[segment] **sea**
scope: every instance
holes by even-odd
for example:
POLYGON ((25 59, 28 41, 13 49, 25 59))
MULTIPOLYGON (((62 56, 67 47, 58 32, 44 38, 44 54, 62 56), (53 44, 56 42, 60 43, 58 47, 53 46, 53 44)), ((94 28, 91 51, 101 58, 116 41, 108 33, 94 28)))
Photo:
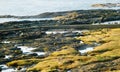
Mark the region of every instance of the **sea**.
POLYGON ((120 3, 120 0, 0 0, 0 15, 11 15, 22 16, 35 15, 46 12, 53 12, 64 11, 77 10, 81 10, 96 9, 120 9, 120 8, 99 8, 91 7, 92 4, 101 3, 120 3))

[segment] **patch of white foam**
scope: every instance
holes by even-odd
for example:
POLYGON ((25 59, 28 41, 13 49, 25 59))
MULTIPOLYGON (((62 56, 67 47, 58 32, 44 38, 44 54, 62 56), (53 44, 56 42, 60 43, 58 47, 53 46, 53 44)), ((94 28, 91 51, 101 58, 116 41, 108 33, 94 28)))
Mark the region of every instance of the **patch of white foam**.
POLYGON ((33 50, 37 48, 35 48, 24 46, 19 46, 16 48, 20 48, 23 52, 24 53, 29 53, 33 50))
POLYGON ((5 55, 5 59, 8 59, 12 57, 11 55, 5 55))
POLYGON ((94 47, 87 47, 86 49, 80 50, 78 51, 81 53, 85 53, 89 51, 93 51, 94 47))
POLYGON ((85 42, 81 41, 80 40, 80 44, 83 44, 85 42))
POLYGON ((60 33, 61 34, 71 32, 71 33, 75 33, 76 32, 81 33, 83 31, 75 30, 73 31, 46 31, 46 34, 55 34, 60 33))
POLYGON ((24 46, 17 46, 17 48, 20 48, 24 54, 31 54, 35 53, 39 55, 45 55, 45 52, 32 52, 32 50, 36 49, 36 48, 24 46))
POLYGON ((66 71, 69 72, 73 72, 70 70, 66 71))
POLYGON ((46 31, 46 34, 54 34, 61 33, 62 34, 67 32, 69 31, 46 31))
POLYGON ((45 55, 47 53, 43 52, 33 52, 39 55, 45 55))

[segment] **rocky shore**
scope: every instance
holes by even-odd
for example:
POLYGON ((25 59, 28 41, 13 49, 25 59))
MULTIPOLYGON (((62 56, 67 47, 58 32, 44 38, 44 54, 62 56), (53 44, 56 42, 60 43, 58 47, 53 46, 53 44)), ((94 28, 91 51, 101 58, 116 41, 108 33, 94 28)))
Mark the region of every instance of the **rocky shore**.
POLYGON ((120 3, 107 3, 103 4, 93 4, 92 7, 110 7, 108 8, 116 7, 120 7, 120 3))
POLYGON ((21 21, 1 23, 0 26, 0 71, 7 72, 7 71, 24 72, 69 72, 67 71, 75 72, 88 72, 86 71, 95 72, 106 72, 117 71, 119 72, 120 68, 120 55, 119 50, 120 52, 120 42, 119 38, 120 34, 120 24, 114 23, 116 24, 110 25, 93 25, 93 23, 99 23, 107 21, 115 20, 119 20, 120 18, 120 10, 78 10, 80 11, 65 12, 52 13, 51 17, 54 17, 54 20, 31 21, 21 21))
POLYGON ((95 72, 102 71, 119 71, 120 69, 119 65, 120 55, 118 51, 120 46, 119 43, 119 33, 120 29, 118 28, 110 29, 109 28, 105 29, 87 30, 82 31, 78 30, 66 31, 62 31, 60 30, 55 32, 54 30, 49 31, 43 34, 39 35, 39 37, 32 37, 28 35, 27 39, 25 33, 20 37, 18 36, 13 38, 7 37, 5 40, 7 41, 2 41, 0 45, 0 46, 5 49, 0 49, 1 52, 0 61, 2 65, 1 67, 3 71, 9 69, 11 69, 15 71, 29 72, 33 71, 37 72, 41 71, 42 72, 47 72, 52 71, 52 72, 56 71, 59 72, 64 71, 79 72, 86 72, 89 70, 90 72, 95 71, 95 72), (5 64, 9 67, 6 69, 3 68, 6 67, 2 64, 5 64), (45 53, 41 55, 40 55, 36 53, 40 53, 43 52, 45 53), (89 48, 93 48, 89 50, 88 50, 89 48), (85 50, 86 50, 86 51, 82 51, 85 50))

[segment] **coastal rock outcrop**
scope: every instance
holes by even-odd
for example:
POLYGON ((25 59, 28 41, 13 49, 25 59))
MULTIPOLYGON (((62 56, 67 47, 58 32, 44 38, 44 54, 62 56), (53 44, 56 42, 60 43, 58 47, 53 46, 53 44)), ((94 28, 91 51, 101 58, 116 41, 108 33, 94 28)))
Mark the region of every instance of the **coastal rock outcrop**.
POLYGON ((107 3, 103 4, 93 4, 92 7, 110 7, 108 8, 115 7, 120 7, 120 3, 107 3))

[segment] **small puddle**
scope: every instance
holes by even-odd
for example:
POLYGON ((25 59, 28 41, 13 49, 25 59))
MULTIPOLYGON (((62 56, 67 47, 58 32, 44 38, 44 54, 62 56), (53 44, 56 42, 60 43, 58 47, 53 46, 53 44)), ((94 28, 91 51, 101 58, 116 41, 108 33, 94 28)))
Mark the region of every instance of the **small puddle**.
MULTIPOLYGON (((78 50, 81 54, 83 54, 89 51, 93 51, 95 47, 101 45, 97 43, 93 43, 93 45, 88 45, 86 44, 79 47, 78 50)), ((82 43, 83 43, 83 42, 82 41, 82 43)))
POLYGON ((86 47, 85 49, 81 50, 78 51, 82 54, 85 53, 89 51, 93 51, 94 47, 86 47))

